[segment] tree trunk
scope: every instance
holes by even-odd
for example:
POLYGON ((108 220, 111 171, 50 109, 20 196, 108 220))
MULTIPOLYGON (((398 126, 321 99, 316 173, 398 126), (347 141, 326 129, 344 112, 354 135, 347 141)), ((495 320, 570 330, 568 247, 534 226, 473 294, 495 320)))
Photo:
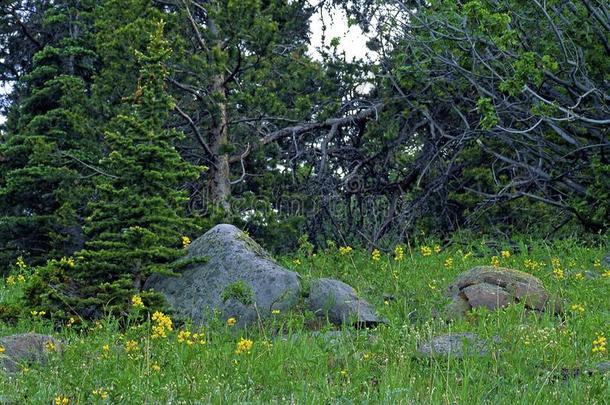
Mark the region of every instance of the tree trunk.
POLYGON ((229 143, 228 134, 228 121, 226 99, 226 90, 223 83, 225 79, 223 74, 218 74, 214 79, 213 83, 212 94, 218 95, 219 99, 217 115, 211 135, 210 146, 214 161, 211 170, 210 196, 213 204, 218 207, 228 212, 230 209, 230 201, 231 191, 229 157, 226 148, 229 143))

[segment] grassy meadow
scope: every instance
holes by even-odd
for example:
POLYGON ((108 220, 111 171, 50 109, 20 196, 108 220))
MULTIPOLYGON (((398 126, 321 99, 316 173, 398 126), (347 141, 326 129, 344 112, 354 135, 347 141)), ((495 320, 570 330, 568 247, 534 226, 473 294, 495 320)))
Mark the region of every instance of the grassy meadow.
MULTIPOLYGON (((0 373, 0 403, 31 404, 69 404, 124 403, 128 404, 255 403, 339 404, 358 403, 414 404, 547 404, 610 404, 610 374, 586 373, 598 363, 610 360, 608 349, 600 337, 610 338, 610 270, 600 264, 609 247, 585 248, 570 240, 551 245, 521 243, 491 248, 485 244, 440 247, 434 243, 416 246, 401 246, 387 253, 365 251, 337 246, 311 255, 306 246, 293 256, 278 258, 283 265, 300 273, 306 286, 308 277, 334 277, 352 285, 388 319, 388 324, 373 330, 344 329, 340 334, 327 324, 313 321, 312 313, 276 313, 270 321, 243 331, 220 319, 201 329, 167 315, 144 319, 136 301, 125 325, 112 318, 88 324, 75 318, 59 329, 53 327, 53 314, 30 313, 13 324, 0 323, 0 336, 29 331, 52 334, 64 343, 63 355, 53 354, 47 366, 24 366, 22 371, 10 377, 0 373), (477 265, 494 265, 525 271, 539 277, 550 292, 561 296, 565 306, 565 316, 526 312, 520 304, 499 311, 478 310, 462 320, 448 323, 437 316, 448 301, 442 292, 455 276, 477 265), (415 351, 420 342, 442 333, 471 331, 493 343, 491 354, 481 357, 424 359, 415 351)), ((0 285, 0 304, 16 301, 29 270, 26 265, 16 266, 16 272, 0 285)))

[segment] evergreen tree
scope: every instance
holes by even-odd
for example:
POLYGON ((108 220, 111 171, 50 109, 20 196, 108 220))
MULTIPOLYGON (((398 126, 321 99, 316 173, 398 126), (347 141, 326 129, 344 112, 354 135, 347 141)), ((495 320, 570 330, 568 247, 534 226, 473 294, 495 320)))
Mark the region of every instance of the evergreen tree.
POLYGON ((91 163, 99 158, 99 148, 89 110, 88 87, 94 68, 95 55, 87 46, 89 39, 86 33, 90 14, 85 1, 72 6, 70 2, 58 4, 46 12, 44 22, 48 32, 54 33, 52 41, 34 55, 32 69, 17 85, 15 92, 21 94, 20 103, 11 108, 7 133, 0 147, 0 271, 4 272, 19 255, 31 264, 42 264, 49 258, 71 254, 81 248, 84 240, 81 230, 81 215, 90 191, 90 177, 95 171, 91 163))
MULTIPOLYGON (((38 272, 39 279, 29 289, 30 299, 42 307, 57 313, 67 307, 86 317, 98 317, 102 311, 120 315, 128 306, 133 295, 141 292, 144 281, 153 272, 171 272, 178 258, 184 254, 184 248, 190 241, 187 235, 196 228, 192 218, 185 217, 188 198, 181 188, 184 183, 198 177, 202 168, 184 162, 172 144, 182 136, 175 131, 163 128, 174 102, 165 89, 166 68, 165 63, 169 53, 167 43, 163 36, 163 24, 159 23, 152 34, 147 51, 138 55, 141 65, 139 81, 128 113, 117 117, 109 126, 106 137, 109 155, 100 162, 104 174, 98 177, 95 199, 89 204, 91 214, 86 220, 86 233, 90 239, 83 250, 77 253, 75 263, 52 262, 38 272)), ((152 294, 143 294, 150 302, 152 294)))

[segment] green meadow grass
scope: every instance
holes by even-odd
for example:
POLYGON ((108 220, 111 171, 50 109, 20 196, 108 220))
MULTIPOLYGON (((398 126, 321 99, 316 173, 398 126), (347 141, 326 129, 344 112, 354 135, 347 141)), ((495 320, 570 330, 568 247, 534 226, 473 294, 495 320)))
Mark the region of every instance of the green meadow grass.
MULTIPOLYGON (((302 275, 305 287, 311 277, 335 277, 355 287, 389 322, 374 330, 343 329, 343 333, 331 332, 331 326, 318 323, 312 332, 312 314, 275 314, 270 322, 241 331, 217 320, 202 330, 174 320, 173 330, 164 338, 151 339, 153 320, 140 321, 135 311, 122 327, 114 318, 87 325, 78 322, 54 331, 51 320, 32 315, 11 326, 0 323, 0 335, 31 331, 53 334, 64 342, 64 355, 53 355, 47 366, 32 366, 13 376, 0 375, 0 401, 18 404, 80 403, 178 404, 205 403, 296 403, 477 404, 481 403, 506 404, 610 404, 610 375, 581 373, 609 359, 608 351, 593 352, 594 342, 600 335, 610 339, 610 273, 599 264, 608 247, 585 248, 570 240, 553 245, 524 243, 490 250, 485 244, 445 248, 436 253, 432 242, 428 249, 404 247, 402 260, 395 260, 395 253, 382 253, 376 261, 369 252, 336 248, 310 256, 302 252, 279 261, 302 275), (477 311, 463 320, 447 323, 436 316, 448 301, 442 292, 454 277, 473 266, 493 263, 528 272, 540 278, 550 292, 561 297, 565 305, 564 317, 526 312, 519 304, 497 312, 477 311), (483 357, 423 359, 416 355, 417 344, 441 333, 471 331, 495 343, 490 355, 483 357), (502 257, 501 250, 509 251, 510 257, 502 257), (236 353, 240 341, 242 352, 236 353)), ((0 286, 0 302, 11 302, 20 295, 19 284, 0 286)))

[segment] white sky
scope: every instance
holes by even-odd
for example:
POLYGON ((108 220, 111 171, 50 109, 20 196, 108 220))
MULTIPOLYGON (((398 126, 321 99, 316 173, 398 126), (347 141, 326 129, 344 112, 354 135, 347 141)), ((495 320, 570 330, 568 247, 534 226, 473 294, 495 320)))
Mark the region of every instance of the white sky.
MULTIPOLYGON (((359 27, 356 25, 348 28, 347 18, 343 10, 336 9, 329 13, 327 9, 312 16, 310 29, 312 34, 310 53, 315 57, 317 52, 314 50, 322 45, 323 25, 323 20, 326 24, 326 29, 324 45, 328 46, 334 37, 340 38, 340 44, 338 48, 340 52, 345 52, 348 61, 352 61, 355 58, 359 59, 367 56, 366 38, 359 27)), ((310 0, 310 3, 314 3, 314 0, 310 0)))

